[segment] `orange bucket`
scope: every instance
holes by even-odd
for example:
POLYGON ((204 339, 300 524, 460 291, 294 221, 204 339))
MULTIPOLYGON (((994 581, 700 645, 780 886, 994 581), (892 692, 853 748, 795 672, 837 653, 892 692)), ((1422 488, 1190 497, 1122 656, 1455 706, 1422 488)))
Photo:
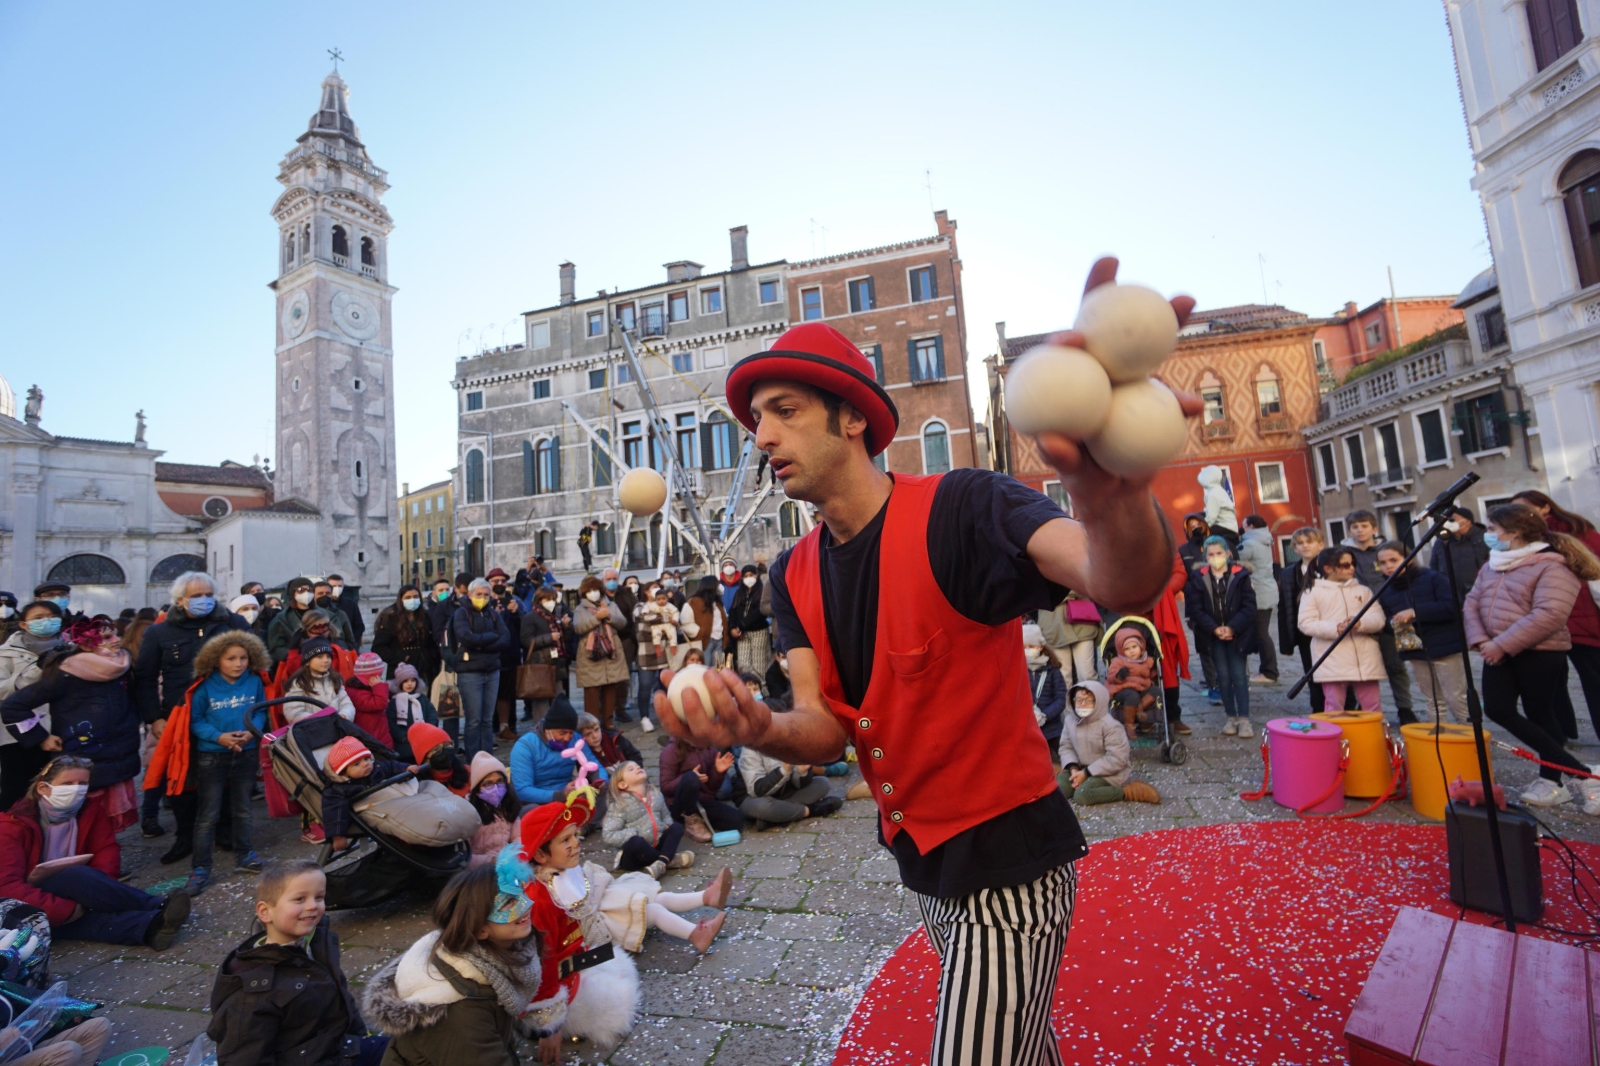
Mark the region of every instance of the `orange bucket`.
POLYGON ((1464 782, 1481 781, 1472 727, 1468 725, 1449 723, 1441 724, 1416 723, 1401 725, 1414 810, 1426 817, 1437 820, 1443 820, 1447 798, 1447 785, 1459 776, 1464 782))
POLYGON ((1337 711, 1311 714, 1310 718, 1340 727, 1349 746, 1350 761, 1344 779, 1343 789, 1346 797, 1373 798, 1387 794, 1393 775, 1391 763, 1391 740, 1382 713, 1375 711, 1337 711))

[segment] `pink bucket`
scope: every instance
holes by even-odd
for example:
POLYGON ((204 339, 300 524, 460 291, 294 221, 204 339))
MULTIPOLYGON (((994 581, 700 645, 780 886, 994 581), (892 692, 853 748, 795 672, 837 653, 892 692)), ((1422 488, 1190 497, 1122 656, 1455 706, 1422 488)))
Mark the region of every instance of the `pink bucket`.
POLYGON ((1324 801, 1307 810, 1316 813, 1330 813, 1343 809, 1344 797, 1342 790, 1334 787, 1341 755, 1342 730, 1337 725, 1302 717, 1271 720, 1267 724, 1273 797, 1278 804, 1297 810, 1332 791, 1324 801))

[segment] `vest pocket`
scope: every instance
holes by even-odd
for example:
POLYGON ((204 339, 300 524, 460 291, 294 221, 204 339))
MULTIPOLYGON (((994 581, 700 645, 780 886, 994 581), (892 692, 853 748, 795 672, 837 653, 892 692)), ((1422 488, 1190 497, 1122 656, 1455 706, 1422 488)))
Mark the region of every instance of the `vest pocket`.
POLYGON ((948 655, 951 649, 951 640, 941 628, 920 648, 911 651, 901 652, 889 651, 887 657, 890 667, 897 676, 903 678, 914 677, 924 672, 948 655))

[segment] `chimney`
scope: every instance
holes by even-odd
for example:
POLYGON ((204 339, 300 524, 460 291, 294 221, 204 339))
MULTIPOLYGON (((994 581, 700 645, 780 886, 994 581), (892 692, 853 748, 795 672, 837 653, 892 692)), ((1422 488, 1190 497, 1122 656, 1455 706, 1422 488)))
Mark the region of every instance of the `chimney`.
POLYGON ((1357 303, 1348 300, 1344 306, 1343 313, 1346 318, 1353 319, 1357 316, 1359 309, 1357 303))
POLYGON ((948 219, 948 212, 942 209, 934 212, 934 217, 936 224, 936 232, 941 235, 952 233, 955 229, 955 224, 948 219))
POLYGON ((700 277, 704 265, 690 261, 675 261, 664 265, 668 272, 668 283, 673 283, 696 279, 700 277))
POLYGON ((1000 349, 1003 353, 1006 342, 1006 323, 1003 321, 996 321, 995 326, 1000 349))
POLYGON ((570 305, 575 302, 575 265, 569 261, 561 263, 559 268, 560 284, 560 305, 570 305))
POLYGON ((749 268, 748 250, 748 227, 743 225, 730 228, 731 256, 730 269, 734 271, 745 270, 749 268))

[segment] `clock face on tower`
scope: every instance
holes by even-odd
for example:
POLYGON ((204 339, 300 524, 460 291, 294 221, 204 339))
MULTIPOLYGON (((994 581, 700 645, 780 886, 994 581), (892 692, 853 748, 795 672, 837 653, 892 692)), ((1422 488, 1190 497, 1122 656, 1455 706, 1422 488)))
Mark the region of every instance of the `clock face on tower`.
POLYGON ((359 296, 348 291, 339 291, 333 296, 332 303, 333 318, 343 333, 356 340, 367 340, 375 336, 380 328, 377 312, 359 296))
POLYGON ((302 289, 292 294, 285 302, 281 313, 282 327, 286 336, 290 338, 298 338, 304 331, 310 319, 310 302, 307 293, 302 289))

